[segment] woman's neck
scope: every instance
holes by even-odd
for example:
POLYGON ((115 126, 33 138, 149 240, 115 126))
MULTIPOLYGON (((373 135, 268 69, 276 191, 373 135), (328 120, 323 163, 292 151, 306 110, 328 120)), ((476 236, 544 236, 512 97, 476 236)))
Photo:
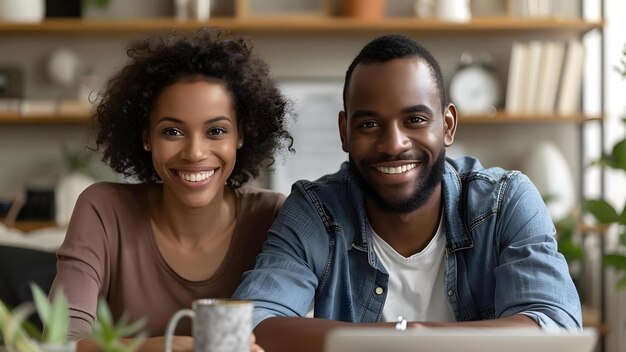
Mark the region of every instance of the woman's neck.
POLYGON ((204 207, 193 208, 179 202, 176 197, 170 194, 162 187, 153 192, 150 203, 152 220, 164 236, 183 245, 196 246, 208 240, 223 236, 225 232, 231 229, 237 214, 236 208, 237 204, 235 191, 225 186, 222 191, 217 193, 211 202, 204 207))

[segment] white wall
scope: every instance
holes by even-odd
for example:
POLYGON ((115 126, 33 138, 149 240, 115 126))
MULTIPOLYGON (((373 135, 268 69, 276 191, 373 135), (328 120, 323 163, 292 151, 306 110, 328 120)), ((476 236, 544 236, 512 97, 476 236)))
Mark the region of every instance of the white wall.
MULTIPOLYGON (((623 67, 619 62, 624 59, 623 51, 626 44, 626 24, 622 15, 626 13, 626 2, 619 0, 605 0, 605 12, 607 24, 605 28, 605 37, 606 41, 604 55, 606 69, 605 82, 605 104, 607 116, 605 123, 605 150, 609 153, 616 141, 623 139, 625 134, 624 123, 620 120, 626 116, 626 79, 616 72, 614 67, 623 67)), ((607 319, 611 332, 606 341, 607 351, 626 351, 626 289, 619 292, 615 291, 613 287, 616 278, 609 269, 606 291, 607 319)), ((605 198, 619 209, 623 209, 626 202, 626 174, 622 172, 615 172, 608 170, 605 179, 605 198)), ((613 231, 607 241, 607 248, 612 251, 617 248, 617 231, 613 231)))

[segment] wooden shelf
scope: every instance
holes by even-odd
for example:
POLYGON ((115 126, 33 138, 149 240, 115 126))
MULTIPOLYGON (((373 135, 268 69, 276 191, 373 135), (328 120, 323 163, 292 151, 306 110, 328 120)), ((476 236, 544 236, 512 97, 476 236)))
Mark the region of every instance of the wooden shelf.
POLYGON ((178 21, 173 18, 161 18, 122 20, 92 20, 77 18, 67 18, 49 19, 37 24, 0 23, 0 34, 31 33, 40 35, 58 33, 80 35, 138 32, 152 32, 172 28, 183 30, 194 30, 208 26, 218 26, 232 31, 253 33, 266 32, 278 33, 282 35, 325 32, 340 33, 375 32, 419 32, 430 36, 440 34, 461 34, 474 35, 481 32, 495 34, 502 32, 557 31, 583 33, 596 28, 602 28, 604 21, 588 21, 576 19, 514 19, 506 17, 494 17, 476 18, 467 23, 453 23, 409 17, 388 18, 380 21, 368 21, 338 17, 299 17, 285 16, 283 17, 238 18, 224 17, 212 18, 207 21, 178 21))
POLYGON ((20 221, 11 225, 7 225, 8 227, 17 229, 23 232, 29 232, 43 228, 58 227, 55 221, 20 221))
MULTIPOLYGON (((583 123, 591 121, 603 121, 603 116, 590 116, 579 114, 563 116, 555 115, 548 115, 544 116, 538 115, 511 115, 500 112, 493 116, 460 114, 459 123, 463 125, 478 124, 504 124, 527 123, 583 123)), ((25 117, 18 114, 12 114, 0 113, 0 125, 7 125, 68 124, 87 124, 91 122, 91 117, 87 116, 31 116, 25 117)))
POLYGON ((17 113, 0 113, 0 125, 27 125, 64 124, 87 124, 91 121, 90 117, 81 115, 71 116, 23 116, 17 113))
POLYGON ((581 114, 563 115, 549 114, 551 115, 513 115, 502 112, 499 112, 492 116, 480 115, 460 114, 459 118, 459 122, 461 125, 474 124, 501 124, 524 123, 583 123, 591 121, 602 121, 604 116, 590 116, 581 114))

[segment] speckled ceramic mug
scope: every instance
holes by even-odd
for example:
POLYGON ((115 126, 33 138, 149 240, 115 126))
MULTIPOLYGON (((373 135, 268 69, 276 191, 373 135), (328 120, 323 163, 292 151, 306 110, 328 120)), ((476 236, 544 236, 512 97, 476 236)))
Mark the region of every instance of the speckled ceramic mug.
POLYGON ((192 321, 192 335, 194 339, 194 352, 249 352, 251 347, 252 319, 253 304, 249 301, 220 299, 202 299, 192 302, 192 309, 181 309, 173 315, 168 324, 165 336, 165 352, 171 352, 172 337, 179 320, 184 317, 190 317, 192 321))

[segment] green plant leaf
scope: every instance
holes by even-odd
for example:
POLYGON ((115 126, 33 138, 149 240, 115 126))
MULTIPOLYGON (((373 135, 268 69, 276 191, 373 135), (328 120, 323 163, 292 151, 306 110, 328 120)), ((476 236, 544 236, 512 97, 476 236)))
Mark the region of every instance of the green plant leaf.
POLYGON ((122 342, 122 338, 137 334, 144 327, 145 323, 144 318, 129 325, 130 317, 124 313, 117 323, 114 323, 111 313, 105 300, 100 299, 98 304, 97 315, 97 319, 94 326, 92 337, 98 345, 101 351, 106 352, 132 352, 137 350, 145 338, 141 333, 131 340, 122 342))
POLYGON ((10 314, 6 314, 3 324, 3 334, 4 342, 8 350, 10 351, 14 350, 22 352, 38 352, 39 350, 38 346, 31 340, 23 329, 22 324, 26 319, 30 315, 35 311, 35 306, 31 303, 24 303, 14 309, 10 314))
POLYGON ((583 259, 584 257, 584 252, 581 246, 575 245, 572 241, 568 240, 569 241, 559 241, 558 246, 559 252, 561 252, 565 258, 567 262, 570 262, 583 259))
POLYGON ((118 324, 117 333, 118 337, 129 337, 136 334, 141 331, 144 327, 146 322, 145 319, 140 319, 129 325, 125 324, 118 324))
POLYGON ((626 276, 625 274, 615 285, 615 289, 617 290, 626 289, 626 276))
POLYGON ((37 312, 44 326, 50 325, 51 307, 47 295, 42 291, 40 287, 33 283, 31 283, 30 286, 37 312))
POLYGON ((626 246, 626 232, 625 232, 621 234, 619 238, 620 243, 624 246, 626 246))
POLYGON ((582 206, 585 211, 590 213, 602 224, 608 224, 616 222, 619 218, 617 212, 607 201, 597 199, 593 200, 584 200, 582 206))
POLYGON ((62 290, 60 288, 55 292, 50 312, 50 320, 44 332, 44 341, 49 343, 56 344, 54 343, 60 344, 66 341, 69 319, 69 306, 68 301, 62 290))
POLYGON ((608 254, 604 255, 603 260, 605 264, 614 268, 621 271, 626 271, 626 256, 618 254, 608 254))
POLYGON ((97 314, 97 318, 99 322, 101 322, 102 325, 107 326, 112 326, 112 319, 110 311, 107 304, 105 300, 101 299, 98 301, 97 314))
POLYGON ((615 144, 612 150, 611 156, 614 162, 614 167, 626 171, 626 139, 625 139, 615 144))

